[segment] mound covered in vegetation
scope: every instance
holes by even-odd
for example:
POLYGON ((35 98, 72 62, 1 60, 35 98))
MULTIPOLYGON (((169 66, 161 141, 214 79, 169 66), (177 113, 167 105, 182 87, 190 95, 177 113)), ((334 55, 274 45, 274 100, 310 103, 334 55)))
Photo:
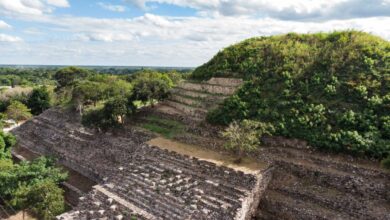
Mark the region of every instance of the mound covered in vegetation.
POLYGON ((208 116, 209 121, 222 124, 227 124, 233 121, 249 118, 271 123, 276 129, 275 134, 307 140, 314 146, 323 149, 339 152, 345 152, 379 158, 383 158, 389 155, 390 149, 390 42, 366 33, 351 31, 341 32, 297 35, 293 34, 249 39, 235 45, 231 46, 220 52, 210 61, 195 70, 192 77, 198 79, 206 79, 216 76, 245 78, 246 82, 237 93, 225 101, 221 107, 211 112, 208 116))

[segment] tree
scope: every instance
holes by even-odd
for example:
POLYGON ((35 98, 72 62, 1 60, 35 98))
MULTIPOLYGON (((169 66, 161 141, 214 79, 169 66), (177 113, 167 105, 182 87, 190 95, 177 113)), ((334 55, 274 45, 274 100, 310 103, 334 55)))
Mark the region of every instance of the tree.
POLYGON ((141 101, 145 103, 149 102, 153 107, 154 100, 160 101, 168 97, 169 91, 171 87, 170 86, 167 81, 157 78, 140 78, 134 82, 133 89, 132 99, 135 100, 141 101))
POLYGON ((27 106, 22 103, 18 101, 12 101, 10 105, 7 108, 6 113, 8 118, 11 119, 12 119, 18 122, 19 121, 27 120, 32 117, 31 111, 27 106))
POLYGON ((55 81, 56 80, 58 85, 57 90, 68 86, 73 86, 77 79, 86 78, 90 73, 88 70, 76 67, 67 67, 57 71, 54 76, 55 81))
POLYGON ((15 137, 11 134, 6 134, 2 132, 0 132, 0 160, 5 159, 10 159, 11 157, 10 151, 11 147, 15 145, 16 141, 15 137))
POLYGON ((114 123, 115 122, 120 122, 118 123, 123 124, 125 120, 125 116, 128 114, 130 109, 128 107, 128 103, 126 99, 127 98, 117 97, 105 103, 105 105, 103 109, 104 114, 107 119, 112 119, 114 123))
POLYGON ((132 101, 128 100, 124 97, 116 97, 106 102, 103 108, 98 110, 93 110, 82 116, 82 122, 85 126, 99 128, 97 129, 108 130, 106 129, 117 127, 124 124, 126 116, 135 112, 136 108, 132 101))
POLYGON ((272 124, 255 121, 248 120, 244 120, 240 122, 235 121, 231 123, 227 129, 223 133, 222 131, 222 136, 228 140, 225 145, 226 149, 230 149, 237 150, 240 159, 245 151, 252 151, 256 150, 259 145, 261 144, 260 140, 262 136, 266 134, 271 135, 274 130, 272 124))
POLYGON ((45 110, 49 108, 50 108, 50 95, 48 90, 47 87, 43 86, 44 87, 35 88, 32 92, 29 98, 27 103, 29 108, 31 109, 32 114, 36 115, 40 114, 45 110))
POLYGON ((67 179, 67 173, 65 173, 60 169, 56 167, 54 161, 45 157, 41 157, 31 162, 23 161, 18 164, 12 164, 12 160, 6 159, 0 159, 0 197, 6 200, 11 200, 16 192, 20 186, 31 186, 37 183, 37 182, 46 181, 46 180, 52 182, 57 185, 67 179), (11 161, 11 165, 9 162, 6 161, 11 161))
POLYGON ((106 96, 107 87, 108 87, 105 83, 89 81, 90 80, 84 80, 86 81, 82 81, 78 82, 72 92, 72 101, 75 106, 76 104, 76 108, 81 114, 83 113, 84 105, 92 103, 95 107, 97 103, 97 102, 104 99, 106 96))
POLYGON ((29 209, 34 213, 40 217, 38 218, 47 220, 52 219, 56 216, 64 212, 65 208, 65 204, 63 194, 63 190, 56 185, 53 181, 48 180, 44 180, 36 183, 32 185, 23 185, 18 188, 13 195, 12 204, 17 207, 21 208, 23 211, 23 217, 24 215, 24 211, 29 209))

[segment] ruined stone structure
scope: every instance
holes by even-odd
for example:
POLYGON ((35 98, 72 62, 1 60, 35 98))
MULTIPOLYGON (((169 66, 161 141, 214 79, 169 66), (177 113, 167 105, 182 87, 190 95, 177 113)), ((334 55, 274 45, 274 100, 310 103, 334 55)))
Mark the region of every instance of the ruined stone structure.
POLYGON ((184 81, 179 84, 176 88, 172 90, 170 98, 162 103, 159 104, 158 111, 171 115, 184 117, 187 119, 191 119, 195 121, 200 121, 204 120, 209 110, 216 107, 226 98, 234 93, 243 82, 241 79, 221 78, 213 78, 206 82, 196 82, 184 81))
POLYGON ((383 220, 390 219, 390 172, 380 169, 376 163, 343 155, 333 155, 314 151, 303 141, 287 139, 279 137, 265 139, 266 147, 261 149, 258 155, 259 160, 266 160, 274 166, 273 176, 260 203, 256 219, 379 219, 383 220))
MULTIPOLYGON (((224 167, 217 166, 213 163, 182 155, 145 144, 153 136, 130 127, 118 134, 97 134, 81 126, 77 117, 58 109, 50 109, 14 131, 19 140, 19 151, 24 148, 39 154, 56 156, 62 164, 75 170, 98 183, 91 191, 82 190, 77 193, 81 198, 78 204, 73 210, 58 217, 58 219, 221 219, 295 219, 370 219, 386 220, 390 218, 390 173, 379 168, 376 162, 340 155, 328 154, 315 151, 304 141, 279 137, 269 137, 263 139, 264 146, 256 153, 250 154, 260 162, 266 164, 266 168, 256 173, 244 173, 224 167)), ((182 137, 183 142, 219 149, 207 141, 199 143, 195 137, 217 139, 218 128, 203 122, 207 112, 235 91, 242 80, 214 78, 206 82, 184 82, 174 89, 169 100, 158 105, 156 109, 143 112, 141 116, 146 119, 149 113, 179 121, 186 125, 187 136, 182 137)), ((69 183, 68 189, 72 190, 78 183, 69 183)))
POLYGON ((268 181, 268 176, 260 173, 245 173, 224 167, 219 167, 212 163, 182 155, 145 144, 146 139, 150 139, 149 135, 130 130, 122 134, 113 135, 101 134, 97 135, 83 127, 68 115, 57 109, 52 109, 27 122, 13 132, 18 138, 18 148, 24 148, 39 154, 56 156, 60 163, 77 171, 99 183, 93 191, 84 196, 79 204, 74 210, 59 217, 61 219, 85 219, 109 217, 111 219, 129 219, 134 216, 144 219, 250 219, 255 211, 264 188, 259 187, 268 181))

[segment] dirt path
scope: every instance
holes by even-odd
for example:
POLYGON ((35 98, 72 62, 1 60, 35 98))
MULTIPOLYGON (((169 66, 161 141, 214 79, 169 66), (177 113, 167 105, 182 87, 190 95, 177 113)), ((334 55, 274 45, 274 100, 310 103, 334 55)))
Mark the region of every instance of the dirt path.
POLYGON ((243 158, 240 164, 233 163, 238 157, 225 153, 217 152, 212 150, 208 150, 197 146, 191 145, 186 144, 170 140, 162 137, 158 137, 147 142, 148 144, 179 153, 185 155, 195 157, 201 160, 212 162, 220 166, 224 166, 247 173, 255 173, 267 167, 267 164, 257 161, 251 158, 246 158, 248 157, 243 158))
POLYGON ((33 217, 26 212, 24 218, 23 217, 23 213, 22 211, 18 213, 15 215, 11 216, 6 220, 35 220, 37 219, 33 217))

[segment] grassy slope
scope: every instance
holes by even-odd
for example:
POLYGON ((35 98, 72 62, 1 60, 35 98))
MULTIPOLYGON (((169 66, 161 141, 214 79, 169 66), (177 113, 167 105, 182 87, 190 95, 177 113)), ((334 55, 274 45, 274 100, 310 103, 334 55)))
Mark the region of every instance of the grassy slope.
POLYGON ((277 133, 282 135, 306 139, 313 145, 323 149, 368 155, 380 158, 386 157, 390 150, 390 43, 380 38, 361 32, 349 31, 341 32, 299 35, 293 34, 249 39, 227 48, 216 55, 212 60, 196 69, 193 74, 193 78, 200 79, 207 79, 214 76, 235 77, 245 78, 247 82, 238 93, 227 100, 221 108, 211 113, 208 118, 211 122, 226 124, 236 119, 251 118, 271 122, 278 128, 277 133))

